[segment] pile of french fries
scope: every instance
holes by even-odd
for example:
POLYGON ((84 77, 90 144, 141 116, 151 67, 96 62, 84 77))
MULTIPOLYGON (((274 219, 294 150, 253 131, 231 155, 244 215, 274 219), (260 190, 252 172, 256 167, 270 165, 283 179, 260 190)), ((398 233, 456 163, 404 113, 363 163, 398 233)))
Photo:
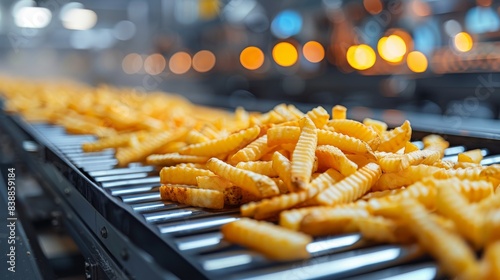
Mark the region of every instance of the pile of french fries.
POLYGON ((360 231, 364 238, 383 243, 417 243, 437 260, 447 274, 464 279, 500 279, 500 165, 481 166, 482 155, 480 149, 460 153, 456 162, 442 159, 449 142, 436 134, 423 138, 424 148, 420 149, 411 142, 412 128, 408 121, 390 130, 382 121, 367 119, 360 122, 346 118, 347 108, 337 105, 329 112, 320 106, 304 113, 292 105, 280 104, 267 113, 248 112, 240 107, 233 113, 194 105, 179 97, 161 93, 139 94, 126 89, 118 89, 105 86, 93 88, 71 84, 51 84, 3 80, 0 87, 6 102, 6 110, 19 113, 30 121, 43 121, 65 126, 69 132, 99 135, 98 141, 83 144, 83 150, 91 152, 114 148, 120 166, 135 162, 160 166, 161 199, 195 206, 216 209, 240 207, 242 218, 222 227, 224 239, 254 249, 273 259, 286 261, 309 258, 307 245, 313 241, 313 237, 360 231))

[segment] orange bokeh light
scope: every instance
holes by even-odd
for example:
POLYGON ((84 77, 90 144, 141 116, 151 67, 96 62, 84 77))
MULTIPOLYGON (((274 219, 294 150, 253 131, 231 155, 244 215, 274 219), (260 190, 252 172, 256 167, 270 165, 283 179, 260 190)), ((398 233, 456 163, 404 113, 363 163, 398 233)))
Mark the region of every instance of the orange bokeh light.
POLYGON ((473 40, 471 36, 467 33, 465 32, 461 32, 457 34, 456 34, 454 38, 454 44, 456 49, 461 52, 467 52, 471 50, 473 46, 473 40))
POLYGON ((325 55, 325 51, 323 47, 319 42, 314 41, 310 41, 305 44, 304 45, 302 50, 304 55, 305 59, 313 63, 315 63, 319 62, 324 59, 325 55))
POLYGON ((348 48, 346 56, 348 62, 351 67, 357 70, 365 70, 371 68, 375 64, 376 60, 376 55, 374 50, 369 46, 365 44, 355 45, 348 48))
POLYGON ((408 54, 407 59, 407 65, 410 70, 416 73, 420 73, 425 72, 428 66, 428 61, 425 55, 422 53, 418 51, 413 51, 408 54))
POLYGON ((240 62, 244 68, 251 70, 255 70, 259 68, 263 65, 264 61, 264 54, 260 48, 253 46, 249 46, 242 51, 240 55, 240 62))
POLYGON ((188 53, 184 52, 181 51, 174 54, 170 59, 169 63, 169 67, 170 71, 176 74, 184 74, 184 73, 188 72, 191 67, 191 57, 188 53))
POLYGON ((383 5, 381 1, 379 0, 363 0, 363 4, 365 8, 369 13, 373 15, 377 14, 381 12, 383 8, 383 5))
POLYGON ((387 37, 382 37, 377 44, 377 48, 380 56, 385 60, 389 62, 396 63, 401 62, 407 50, 407 47, 405 42, 400 36, 396 35, 391 35, 387 37))
POLYGON ((206 50, 202 50, 202 51, 197 52, 193 57, 192 65, 194 70, 198 71, 199 72, 207 72, 211 70, 215 65, 216 61, 216 58, 214 54, 210 51, 206 50))
POLYGON ((298 58, 298 54, 297 50, 294 45, 288 42, 280 42, 273 47, 272 54, 273 58, 277 64, 284 67, 288 67, 293 65, 297 62, 298 58))
POLYGON ((144 68, 146 72, 147 73, 151 75, 157 75, 164 71, 164 70, 166 66, 166 60, 163 56, 163 55, 156 53, 157 54, 152 54, 145 59, 144 64, 144 68))

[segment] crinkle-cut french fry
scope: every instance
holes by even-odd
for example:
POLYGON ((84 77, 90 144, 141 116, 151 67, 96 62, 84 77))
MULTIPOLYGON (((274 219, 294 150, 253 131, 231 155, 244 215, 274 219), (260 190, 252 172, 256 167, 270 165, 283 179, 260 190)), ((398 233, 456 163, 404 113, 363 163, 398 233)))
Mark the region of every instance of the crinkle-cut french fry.
POLYGON ((396 152, 401 149, 405 147, 406 143, 411 139, 412 131, 409 121, 405 121, 402 125, 384 133, 381 140, 380 144, 377 149, 378 151, 391 152, 396 152))
POLYGON ((336 132, 321 129, 317 131, 318 137, 318 145, 331 145, 336 147, 340 149, 346 153, 359 154, 365 154, 371 152, 371 149, 368 144, 356 138, 336 132))
POLYGON ((306 113, 306 116, 311 119, 314 124, 316 128, 321 128, 326 124, 330 117, 329 113, 321 106, 317 106, 319 107, 314 108, 306 113))
POLYGON ((440 136, 438 135, 432 134, 426 136, 422 138, 422 140, 424 144, 424 150, 434 150, 439 152, 441 159, 444 155, 444 153, 445 149, 449 147, 449 143, 440 136))
POLYGON ((138 162, 143 160, 149 155, 153 154, 157 150, 168 143, 179 139, 186 133, 186 129, 180 129, 174 133, 168 132, 153 133, 148 139, 136 144, 129 147, 119 148, 114 156, 117 158, 119 166, 124 166, 132 162, 138 162))
POLYGON ((472 279, 479 274, 479 267, 476 261, 475 255, 471 248, 466 244, 466 242, 457 235, 441 227, 430 218, 428 210, 422 205, 418 203, 415 199, 410 198, 400 201, 399 209, 402 218, 406 221, 408 226, 417 238, 419 242, 430 254, 436 258, 446 272, 454 276, 465 277, 462 279, 472 279))
POLYGON ((181 141, 175 141, 168 143, 157 150, 154 152, 157 154, 163 154, 174 153, 178 153, 179 150, 187 145, 185 142, 181 141))
POLYGON ((425 181, 432 184, 437 188, 442 187, 451 187, 455 189, 465 196, 470 203, 478 202, 488 197, 493 194, 493 186, 491 182, 484 180, 472 180, 464 179, 462 180, 458 178, 452 177, 453 178, 438 180, 434 180, 431 178, 426 178, 425 181))
POLYGON ((308 189, 301 191, 282 195, 267 199, 257 202, 253 202, 248 205, 243 205, 241 208, 241 212, 243 216, 252 216, 257 219, 265 219, 274 216, 283 210, 291 208, 313 197, 325 189, 332 184, 342 179, 343 176, 333 169, 329 169, 312 181, 308 189))
POLYGON ((232 182, 233 184, 242 188, 257 196, 264 197, 274 196, 279 194, 279 190, 274 181, 270 178, 266 176, 253 172, 245 170, 240 169, 232 166, 220 160, 215 158, 211 158, 206 164, 209 170, 222 177, 232 182))
POLYGON ((315 126, 311 119, 304 117, 300 121, 301 132, 294 151, 293 152, 291 162, 291 182, 295 189, 303 189, 301 190, 308 189, 315 159, 315 152, 317 144, 317 136, 315 126))
POLYGON ((309 258, 310 256, 306 248, 308 244, 312 242, 312 238, 305 234, 287 229, 267 222, 251 220, 246 218, 241 219, 222 226, 221 230, 225 240, 248 247, 262 253, 269 258, 277 260, 292 260, 309 258))
POLYGON ((211 123, 207 123, 200 129, 200 133, 206 137, 211 140, 216 139, 221 137, 219 133, 215 127, 211 123))
POLYGON ((363 196, 379 178, 381 174, 380 166, 374 163, 369 163, 361 168, 351 175, 336 183, 330 186, 315 197, 316 201, 323 205, 332 205, 351 202, 363 196))
POLYGON ((282 103, 274 107, 273 111, 274 111, 280 115, 287 121, 290 121, 295 120, 298 118, 293 113, 288 110, 288 106, 286 104, 282 103))
POLYGON ((317 209, 324 209, 331 208, 331 206, 314 206, 312 207, 295 208, 288 210, 283 211, 280 213, 279 220, 279 225, 286 228, 297 231, 298 229, 299 231, 301 220, 302 222, 303 217, 311 213, 317 209))
POLYGON ((485 242, 489 244, 496 241, 500 241, 500 209, 496 209, 496 210, 489 211, 484 218, 484 226, 483 230, 485 241, 485 242))
POLYGON ((304 117, 304 113, 297 108, 292 104, 288 104, 290 105, 287 105, 287 108, 289 112, 293 114, 296 118, 296 119, 300 119, 300 118, 304 117))
POLYGON ((224 197, 224 204, 228 206, 236 206, 251 202, 252 201, 256 201, 260 199, 260 197, 256 196, 249 192, 241 188, 236 186, 233 186, 222 190, 224 197))
POLYGON ((289 160, 279 152, 275 152, 273 155, 272 160, 272 168, 277 172, 280 179, 282 179, 285 185, 291 193, 292 192, 297 190, 295 188, 291 181, 291 164, 289 160))
POLYGON ((381 136, 387 131, 387 127, 388 127, 386 123, 382 121, 369 118, 365 118, 364 120, 363 118, 363 124, 371 128, 380 136, 381 136))
POLYGON ((497 209, 500 209, 500 192, 496 192, 481 201, 479 201, 476 205, 476 206, 480 211, 485 212, 497 209))
POLYGON ((73 117, 63 117, 56 123, 65 127, 68 133, 81 134, 92 134, 96 135, 100 137, 108 137, 115 136, 117 133, 115 129, 107 127, 87 121, 82 119, 78 119, 73 117))
POLYGON ((267 113, 263 114, 258 117, 258 122, 259 120, 260 124, 275 124, 280 123, 286 121, 286 119, 275 111, 272 110, 267 113))
POLYGON ((414 165, 416 166, 411 166, 406 169, 399 172, 393 173, 387 173, 383 174, 372 188, 372 191, 379 191, 398 188, 410 185, 420 180, 425 177, 430 176, 435 173, 442 169, 441 168, 425 165, 414 165))
POLYGON ((471 150, 461 153, 458 154, 458 162, 462 162, 475 163, 479 164, 483 158, 482 152, 481 149, 473 149, 475 150, 471 150))
POLYGON ((500 265, 498 265, 500 262, 500 241, 498 241, 486 247, 484 255, 482 260, 482 264, 483 272, 480 279, 488 280, 491 279, 500 279, 500 265))
POLYGON ((170 167, 163 167, 160 172, 160 182, 163 184, 180 184, 197 185, 196 176, 208 176, 215 175, 211 171, 203 169, 181 166, 174 166, 170 167))
POLYGON ((354 223, 354 219, 369 216, 369 214, 366 210, 357 208, 339 208, 333 207, 331 208, 319 208, 309 214, 304 216, 300 224, 299 230, 305 233, 315 236, 320 236, 343 233, 350 232, 354 232, 358 230, 356 223, 354 223))
POLYGON ((457 169, 461 169, 477 167, 482 166, 480 163, 464 162, 455 162, 452 168, 457 169))
POLYGON ((282 144, 296 143, 298 141, 301 131, 300 127, 292 126, 275 126, 267 129, 267 145, 271 147, 276 146, 282 144))
POLYGON ((500 164, 492 164, 494 165, 487 166, 481 171, 480 175, 486 177, 493 177, 499 179, 500 179, 500 164))
POLYGON ((370 192, 366 194, 362 197, 360 199, 368 201, 368 200, 373 199, 378 199, 389 196, 393 196, 405 191, 405 188, 400 188, 402 189, 386 190, 382 191, 378 191, 370 192))
POLYGON ((181 163, 205 163, 209 159, 208 157, 188 155, 181 155, 177 153, 170 153, 166 154, 155 154, 149 155, 146 159, 147 164, 156 165, 161 165, 168 166, 175 165, 181 163))
POLYGON ((246 128, 250 126, 250 114, 242 107, 240 106, 235 109, 235 129, 233 130, 238 130, 246 128))
POLYGON ((408 142, 407 141, 405 145, 404 152, 405 154, 413 152, 418 151, 420 150, 418 146, 413 143, 409 141, 408 142))
POLYGON ((459 233, 474 244, 476 248, 480 248, 484 242, 482 234, 484 218, 476 208, 470 205, 466 198, 454 188, 450 186, 441 186, 437 188, 438 191, 436 201, 437 210, 440 214, 453 220, 459 233))
POLYGON ((439 226, 449 231, 449 232, 453 232, 458 234, 457 228, 455 222, 448 218, 440 215, 431 215, 428 217, 439 226))
POLYGON ((378 159, 378 163, 380 166, 383 172, 387 173, 394 172, 398 172, 405 169, 409 167, 410 163, 409 164, 408 157, 404 154, 398 154, 382 152, 380 152, 375 153, 375 154, 378 159))
POLYGON ((266 154, 274 148, 268 144, 267 134, 258 138, 249 144, 244 148, 235 153, 230 159, 230 163, 236 164, 240 162, 255 161, 259 160, 262 156, 266 154))
POLYGON ((489 177, 482 177, 481 173, 485 167, 483 166, 480 166, 476 167, 463 168, 453 169, 447 169, 441 170, 433 174, 434 177, 438 179, 445 179, 454 177, 456 178, 463 179, 476 180, 485 179, 489 180, 493 179, 492 183, 495 183, 495 178, 489 177))
POLYGON ((378 134, 371 128, 357 121, 348 119, 338 120, 333 120, 328 121, 327 126, 333 127, 335 132, 338 132, 361 140, 369 144, 372 150, 376 150, 380 142, 380 138, 378 134))
POLYGON ((444 169, 454 169, 456 164, 456 162, 449 160, 441 160, 443 159, 436 161, 432 166, 438 167, 444 169))
POLYGON ((274 178, 271 178, 275 183, 277 186, 279 190, 280 194, 285 194, 289 193, 289 190, 285 184, 281 179, 277 177, 272 177, 274 178))
POLYGON ((428 150, 416 150, 418 151, 410 152, 405 154, 408 159, 410 165, 424 164, 428 165, 432 165, 436 162, 441 158, 440 154, 438 151, 428 150))
POLYGON ((206 189, 216 190, 219 191, 223 191, 228 188, 233 187, 233 184, 229 181, 221 177, 216 175, 203 176, 198 175, 196 178, 197 185, 199 188, 206 189))
POLYGON ((362 217, 354 218, 353 221, 354 222, 364 238, 375 241, 385 243, 409 243, 414 242, 415 238, 406 225, 402 221, 393 219, 389 219, 384 217, 378 216, 369 216, 367 217, 362 217))
POLYGON ((185 139, 186 143, 191 144, 196 144, 200 143, 207 142, 211 139, 209 138, 198 131, 196 130, 190 130, 187 134, 185 139))
POLYGON ((236 167, 242 169, 251 171, 270 177, 278 177, 278 173, 272 168, 272 161, 249 161, 247 162, 241 162, 236 165, 236 167))
POLYGON ((353 174, 358 168, 357 164, 348 159, 344 153, 341 150, 334 146, 328 145, 322 145, 317 147, 316 151, 316 155, 318 159, 318 164, 320 167, 320 169, 333 168, 339 171, 342 175, 347 176, 353 174))
POLYGON ((346 119, 347 112, 347 108, 341 105, 336 105, 332 107, 332 119, 339 120, 346 119))
POLYGON ((201 189, 194 187, 188 187, 177 185, 168 184, 160 186, 160 193, 162 200, 168 200, 176 202, 193 206, 209 208, 214 209, 222 209, 224 206, 224 196, 222 192, 217 191, 213 190, 201 189))
POLYGON ((105 149, 112 148, 124 147, 128 145, 129 145, 131 137, 135 134, 133 133, 129 134, 124 134, 111 137, 102 138, 96 141, 92 142, 87 142, 82 144, 82 150, 85 152, 94 152, 101 151, 105 149))
POLYGON ((233 150, 242 148, 255 139, 256 139, 261 129, 257 126, 249 128, 232 134, 223 138, 216 139, 201 143, 195 144, 190 145, 185 147, 179 151, 180 154, 193 155, 204 156, 211 157, 227 153, 233 150))

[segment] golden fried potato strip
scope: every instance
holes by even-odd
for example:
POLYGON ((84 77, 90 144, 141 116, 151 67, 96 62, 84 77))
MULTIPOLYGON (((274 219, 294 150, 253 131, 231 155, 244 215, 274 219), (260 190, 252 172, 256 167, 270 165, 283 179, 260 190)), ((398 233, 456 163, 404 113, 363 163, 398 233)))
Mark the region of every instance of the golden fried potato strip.
POLYGON ((291 162, 291 182, 295 189, 301 189, 303 190, 308 188, 315 160, 315 152, 317 144, 317 136, 315 126, 311 119, 305 117, 300 120, 301 133, 294 151, 293 152, 291 162))
POLYGON ((340 172, 342 175, 347 176, 353 174, 358 168, 357 164, 348 159, 342 151, 336 147, 329 145, 322 145, 317 147, 316 151, 316 155, 318 159, 318 165, 320 169, 327 168, 333 168, 340 172))
POLYGON ((278 188, 275 182, 270 178, 266 176, 250 171, 240 169, 232 166, 216 158, 211 158, 206 164, 209 170, 210 170, 221 177, 232 182, 233 184, 242 188, 257 196, 262 197, 267 197, 276 195, 280 193, 278 188))
POLYGON ((208 157, 188 155, 181 155, 177 153, 170 153, 166 154, 155 154, 149 155, 146 159, 146 164, 168 166, 175 165, 181 163, 204 163, 208 161, 208 157))
POLYGON ((221 230, 225 240, 251 248, 262 253, 271 259, 282 260, 293 260, 309 258, 310 256, 306 248, 307 245, 312 242, 312 238, 308 235, 290 230, 267 222, 251 220, 252 219, 243 218, 239 220, 222 226, 221 230))
POLYGON ((168 200, 176 202, 193 206, 209 208, 214 209, 222 209, 224 206, 224 197, 223 193, 218 191, 205 189, 201 189, 193 187, 188 187, 168 184, 160 186, 160 193, 162 200, 168 200))
POLYGON ((196 185, 197 183, 196 176, 213 176, 214 174, 208 170, 195 168, 191 167, 181 166, 173 166, 171 167, 163 167, 160 172, 160 182, 163 184, 181 184, 196 185))
POLYGON ((259 160, 264 155, 271 151, 273 148, 273 146, 268 146, 268 138, 267 133, 254 141, 244 148, 235 153, 230 159, 231 164, 236 164, 240 162, 255 161, 259 160))
POLYGON ((335 132, 338 132, 361 140, 369 144, 372 150, 376 150, 381 141, 379 135, 371 128, 357 121, 345 119, 339 120, 336 119, 328 121, 327 125, 333 128, 335 132))

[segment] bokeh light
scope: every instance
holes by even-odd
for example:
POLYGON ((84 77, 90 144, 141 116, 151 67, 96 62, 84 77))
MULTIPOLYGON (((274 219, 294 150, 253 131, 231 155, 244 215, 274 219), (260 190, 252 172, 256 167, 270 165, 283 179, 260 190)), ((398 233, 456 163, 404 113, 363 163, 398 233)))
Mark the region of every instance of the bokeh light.
POLYGON ((163 72, 166 67, 166 60, 163 56, 163 55, 156 53, 157 54, 152 54, 146 58, 144 62, 144 66, 145 72, 151 75, 157 75, 163 72))
POLYGON ((139 72, 143 65, 143 61, 142 56, 136 53, 130 53, 123 58, 122 63, 122 67, 123 71, 127 74, 134 74, 139 72))
POLYGON ((408 54, 407 59, 407 65, 410 70, 416 73, 420 73, 425 72, 428 66, 428 61, 425 55, 422 53, 418 51, 413 51, 408 54))
POLYGON ((385 60, 392 63, 397 63, 401 62, 407 50, 407 47, 404 40, 400 36, 396 35, 391 35, 387 37, 382 37, 378 42, 377 48, 380 56, 385 60))
POLYGON ((271 24, 271 31, 276 37, 284 39, 292 36, 297 34, 301 31, 302 27, 302 19, 301 15, 297 12, 292 10, 284 10, 277 14, 271 24))
POLYGON ((365 70, 371 68, 375 64, 376 60, 376 55, 374 50, 370 46, 363 44, 359 45, 355 45, 348 48, 346 57, 348 62, 351 67, 357 70, 365 70))
POLYGON ((263 65, 264 61, 264 54, 260 48, 254 46, 250 46, 248 47, 247 47, 241 52, 240 57, 240 62, 244 68, 248 69, 249 70, 255 70, 259 68, 263 65))
POLYGON ((215 56, 211 51, 205 50, 201 50, 194 55, 192 63, 193 69, 199 72, 207 72, 211 70, 215 65, 216 61, 216 57, 215 56))
POLYGON ((191 57, 188 53, 184 52, 181 51, 174 54, 170 59, 169 63, 169 67, 170 71, 176 74, 184 74, 184 73, 188 72, 191 67, 191 57))
POLYGON ((323 47, 319 42, 314 41, 310 41, 305 44, 304 45, 302 50, 304 55, 305 59, 313 63, 315 63, 319 62, 323 60, 325 56, 325 51, 323 47))
POLYGON ((382 4, 381 0, 363 0, 363 4, 365 8, 369 13, 373 15, 377 14, 381 12, 383 8, 383 4, 382 4))
POLYGON ((296 48, 291 43, 287 42, 281 42, 277 44, 276 44, 273 49, 272 51, 272 55, 274 59, 277 64, 284 67, 288 67, 293 65, 297 62, 298 58, 298 53, 296 48))
POLYGON ((467 52, 471 50, 473 46, 473 42, 472 38, 468 33, 464 32, 459 32, 461 33, 456 34, 454 38, 454 45, 457 50, 461 52, 467 52))

